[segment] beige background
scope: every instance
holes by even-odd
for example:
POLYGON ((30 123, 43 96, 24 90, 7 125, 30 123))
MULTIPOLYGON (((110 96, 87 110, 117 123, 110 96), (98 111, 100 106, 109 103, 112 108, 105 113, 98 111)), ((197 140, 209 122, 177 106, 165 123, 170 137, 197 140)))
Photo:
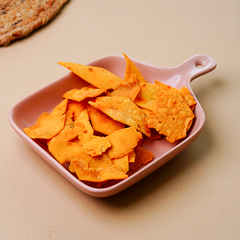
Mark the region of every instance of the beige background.
POLYGON ((35 32, 25 39, 16 41, 8 46, 0 48, 0 130, 1 134, 0 143, 1 154, 0 163, 0 239, 56 239, 60 240, 71 239, 132 239, 211 240, 240 239, 240 146, 239 142, 240 130, 239 124, 240 114, 239 108, 240 96, 240 1, 222 0, 161 1, 157 0, 87 1, 71 0, 62 10, 53 21, 35 32), (176 66, 195 54, 207 54, 216 60, 218 65, 214 71, 193 81, 192 87, 206 114, 206 125, 198 139, 188 148, 168 163, 132 187, 112 197, 100 199, 88 196, 72 185, 32 150, 25 143, 12 129, 7 120, 7 115, 12 106, 27 95, 68 73, 66 69, 58 65, 57 61, 70 61, 85 64, 99 57, 111 54, 124 53, 131 57, 162 66, 171 67, 176 66))

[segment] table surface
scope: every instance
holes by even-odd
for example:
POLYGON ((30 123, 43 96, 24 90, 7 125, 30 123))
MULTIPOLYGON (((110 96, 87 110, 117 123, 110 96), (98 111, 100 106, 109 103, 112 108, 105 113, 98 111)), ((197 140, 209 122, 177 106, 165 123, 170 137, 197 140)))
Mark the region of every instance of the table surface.
POLYGON ((1 151, 0 168, 0 238, 5 240, 10 239, 72 239, 157 239, 198 240, 202 239, 221 240, 229 239, 234 240, 240 239, 240 159, 239 131, 240 73, 240 1, 222 0, 167 1, 151 0, 147 1, 125 0, 116 2, 108 0, 98 1, 72 1, 65 5, 53 21, 37 30, 26 38, 13 42, 9 46, 0 48, 0 94, 1 108, 0 129, 1 133, 0 144, 1 151), (20 100, 38 89, 67 74, 68 70, 58 65, 58 61, 75 62, 84 64, 105 55, 126 53, 130 57, 165 67, 174 67, 196 54, 205 54, 215 59, 218 67, 213 71, 194 80, 190 85, 206 114, 206 125, 197 140, 181 153, 166 164, 136 184, 120 193, 106 198, 96 198, 85 194, 75 187, 38 155, 17 135, 8 122, 7 117, 9 110, 20 100))

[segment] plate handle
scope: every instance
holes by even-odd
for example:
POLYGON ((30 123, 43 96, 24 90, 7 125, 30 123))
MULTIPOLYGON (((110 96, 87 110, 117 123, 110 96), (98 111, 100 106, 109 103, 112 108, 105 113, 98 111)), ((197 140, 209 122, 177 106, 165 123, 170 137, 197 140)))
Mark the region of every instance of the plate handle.
POLYGON ((176 67, 177 68, 182 72, 186 72, 190 74, 190 82, 196 78, 209 72, 210 72, 215 69, 217 65, 216 61, 212 58, 206 55, 202 54, 197 54, 199 55, 195 55, 188 59, 184 62, 176 67))

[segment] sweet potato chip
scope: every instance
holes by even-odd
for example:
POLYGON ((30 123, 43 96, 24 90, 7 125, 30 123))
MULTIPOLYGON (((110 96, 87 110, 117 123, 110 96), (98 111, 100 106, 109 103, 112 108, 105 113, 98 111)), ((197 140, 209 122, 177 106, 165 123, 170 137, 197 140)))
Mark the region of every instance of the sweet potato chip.
POLYGON ((158 86, 163 89, 168 90, 179 91, 183 98, 187 103, 188 105, 191 109, 193 111, 196 105, 196 102, 193 97, 190 93, 190 91, 185 87, 180 88, 182 89, 177 89, 168 85, 165 84, 156 80, 155 83, 158 86))
MULTIPOLYGON (((162 133, 161 135, 160 133, 155 130, 157 129, 151 128, 150 127, 151 135, 149 138, 153 140, 159 139, 162 137, 162 133)), ((153 115, 153 112, 149 110, 145 109, 141 109, 145 114, 148 118, 149 115, 150 117, 152 113, 153 115)))
POLYGON ((105 90, 101 89, 99 89, 91 85, 90 86, 84 87, 80 89, 73 89, 65 93, 63 96, 65 98, 79 102, 83 101, 84 99, 89 98, 96 97, 102 94, 105 90))
POLYGON ((119 158, 133 151, 133 150, 137 145, 139 141, 142 137, 142 135, 139 131, 138 133, 134 127, 128 127, 130 128, 126 128, 113 133, 106 137, 109 139, 109 140, 112 146, 106 152, 110 159, 119 158))
POLYGON ((135 104, 142 108, 144 108, 152 111, 154 107, 154 105, 158 96, 157 95, 159 88, 156 84, 148 83, 143 83, 139 85, 140 89, 140 91, 137 96, 135 100, 134 101, 135 104))
POLYGON ((126 63, 127 64, 126 67, 124 80, 126 80, 130 78, 133 74, 136 74, 137 79, 138 83, 139 84, 144 83, 146 82, 145 78, 144 78, 139 70, 129 57, 125 54, 122 55, 125 57, 126 63))
POLYGON ((128 154, 128 162, 131 163, 135 162, 135 158, 136 154, 134 149, 133 151, 128 154))
POLYGON ((88 162, 84 159, 73 159, 70 164, 71 164, 72 169, 73 168, 79 179, 80 180, 84 181, 88 181, 97 183, 98 182, 102 182, 110 180, 117 180, 126 179, 128 176, 117 166, 113 165, 111 160, 108 158, 106 154, 104 154, 98 157, 92 157, 88 162))
POLYGON ((150 131, 147 125, 147 123, 145 119, 146 117, 144 113, 128 98, 126 97, 98 97, 95 102, 89 101, 89 104, 96 108, 100 110, 115 120, 127 125, 135 127, 138 130, 147 136, 150 136, 150 131))
POLYGON ((184 99, 187 103, 188 105, 191 109, 193 111, 196 105, 196 102, 193 97, 190 93, 190 91, 185 87, 180 88, 182 89, 178 89, 178 90, 184 99))
POLYGON ((140 90, 135 74, 134 74, 127 79, 126 79, 122 82, 114 87, 114 91, 110 93, 110 97, 111 96, 127 97, 131 100, 134 101, 134 100, 138 94, 140 90))
POLYGON ((108 135, 114 132, 125 128, 125 126, 124 124, 114 120, 101 111, 95 108, 88 104, 87 103, 87 108, 90 120, 94 131, 108 135))
POLYGON ((92 135, 85 133, 83 133, 80 138, 81 143, 83 147, 83 150, 89 155, 94 156, 98 156, 103 154, 107 149, 111 147, 111 144, 108 138, 106 137, 101 137, 92 135))
POLYGON ((122 172, 126 174, 129 170, 129 159, 128 155, 126 155, 120 158, 112 159, 112 164, 119 167, 120 168, 122 172))
POLYGON ((32 126, 28 128, 24 128, 23 130, 29 137, 33 139, 40 138, 45 139, 49 139, 53 137, 61 131, 64 127, 66 115, 65 113, 67 106, 67 104, 68 100, 66 99, 56 106, 50 114, 48 113, 43 113, 38 119, 35 125, 32 126))
POLYGON ((152 161, 153 157, 153 153, 142 148, 143 147, 137 146, 135 149, 136 154, 135 161, 136 162, 130 163, 129 164, 129 168, 133 170, 134 170, 141 166, 142 165, 144 165, 152 161))
POLYGON ((77 121, 75 122, 72 120, 73 116, 73 110, 71 109, 66 112, 66 119, 64 127, 56 136, 49 140, 48 141, 48 145, 52 143, 51 142, 56 140, 59 141, 63 141, 67 142, 70 141, 78 136, 80 132, 86 132, 86 130, 82 123, 77 121))
POLYGON ((73 173, 75 172, 74 168, 71 163, 70 163, 68 167, 68 170, 73 173))
POLYGON ((77 120, 75 119, 79 117, 82 111, 86 109, 86 107, 84 101, 83 102, 69 101, 68 100, 67 111, 70 110, 74 111, 73 112, 73 121, 77 120))
POLYGON ((71 142, 54 141, 53 140, 49 146, 49 150, 59 163, 63 164, 67 162, 69 162, 73 159, 78 159, 83 158, 88 160, 92 157, 87 154, 84 151, 81 145, 77 143, 71 142))
POLYGON ((92 134, 94 133, 94 131, 89 120, 88 112, 87 109, 86 109, 82 111, 79 116, 76 120, 77 122, 81 122, 87 131, 87 133, 92 134))
POLYGON ((189 126, 192 122, 194 115, 190 108, 184 100, 180 93, 177 91, 160 89, 158 93, 158 97, 156 103, 153 113, 150 113, 146 119, 148 123, 149 128, 154 128, 161 134, 165 135, 167 140, 172 143, 182 138, 186 137, 186 133, 189 128, 189 126))
POLYGON ((100 67, 88 66, 75 63, 63 62, 57 62, 61 65, 67 68, 75 74, 77 75, 87 82, 100 89, 107 90, 107 89, 111 89, 117 84, 123 81, 124 80, 114 74, 105 69, 100 67))
POLYGON ((147 118, 151 112, 152 114, 152 111, 144 108, 139 107, 146 116, 147 118))
POLYGON ((167 85, 159 81, 156 80, 154 81, 157 86, 165 90, 176 90, 178 89, 171 87, 173 86, 167 85))

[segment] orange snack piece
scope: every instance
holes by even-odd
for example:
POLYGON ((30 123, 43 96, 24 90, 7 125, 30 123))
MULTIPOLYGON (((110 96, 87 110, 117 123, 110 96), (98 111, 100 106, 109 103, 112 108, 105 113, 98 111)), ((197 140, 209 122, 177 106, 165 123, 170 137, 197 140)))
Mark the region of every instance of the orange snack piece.
POLYGON ((135 127, 138 130, 147 136, 150 136, 150 131, 145 120, 146 116, 129 98, 125 97, 98 97, 95 102, 89 101, 89 104, 105 113, 106 114, 113 119, 129 126, 135 127))
POLYGON ((126 128, 113 133, 106 137, 109 139, 109 140, 112 146, 108 150, 107 152, 106 152, 110 159, 119 158, 133 151, 133 150, 137 145, 140 140, 141 138, 142 140, 142 135, 139 131, 138 133, 134 127, 128 127, 130 128, 126 128))
POLYGON ((188 130, 192 122, 194 115, 190 108, 185 101, 179 92, 171 90, 166 90, 162 89, 158 91, 158 96, 154 110, 146 119, 150 128, 154 128, 161 134, 165 135, 167 140, 172 143, 182 138, 186 137, 187 130, 188 130))
POLYGON ((114 87, 114 91, 110 93, 110 97, 111 96, 128 97, 130 100, 134 101, 140 90, 135 74, 133 74, 133 75, 126 79, 122 82, 116 86, 114 87))
POLYGON ((125 75, 124 80, 126 80, 130 78, 133 74, 135 74, 138 82, 138 84, 145 83, 146 81, 137 67, 132 61, 126 54, 123 54, 124 58, 125 57, 126 62, 127 66, 126 64, 125 75))
POLYGON ((103 134, 108 135, 112 133, 125 128, 125 126, 124 124, 114 120, 101 111, 92 106, 88 104, 87 103, 87 108, 89 116, 93 129, 98 132, 103 134))
POLYGON ((57 62, 61 65, 67 68, 75 74, 77 75, 87 82, 96 87, 104 90, 111 89, 117 84, 123 81, 124 80, 114 74, 105 69, 100 67, 88 66, 75 63, 63 62, 57 62))
POLYGON ((91 85, 90 86, 84 87, 80 89, 73 89, 65 93, 63 96, 65 98, 79 102, 83 101, 84 99, 89 98, 96 97, 102 94, 105 90, 101 89, 99 89, 91 85))
POLYGON ((59 133, 64 127, 66 115, 65 113, 66 111, 68 99, 65 99, 53 109, 52 113, 43 113, 38 119, 35 125, 32 126, 28 128, 24 128, 23 130, 30 138, 34 139, 38 138, 43 139, 49 139, 53 137, 59 133))
POLYGON ((153 157, 153 153, 142 148, 143 147, 137 146, 135 150, 136 153, 135 162, 133 162, 129 163, 129 166, 131 170, 135 170, 136 169, 142 165, 146 164, 152 161, 153 157))

